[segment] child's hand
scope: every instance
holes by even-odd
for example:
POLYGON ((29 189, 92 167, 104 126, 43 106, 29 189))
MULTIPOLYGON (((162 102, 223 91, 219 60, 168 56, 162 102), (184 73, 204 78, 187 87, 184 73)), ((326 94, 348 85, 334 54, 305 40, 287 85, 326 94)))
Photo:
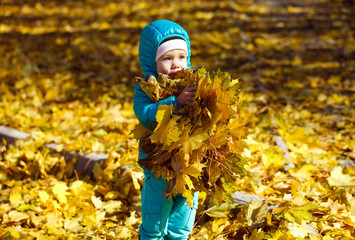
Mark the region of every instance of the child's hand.
POLYGON ((197 89, 197 87, 192 87, 190 83, 189 85, 185 87, 183 91, 182 91, 178 97, 178 106, 179 108, 185 106, 185 105, 192 106, 193 106, 193 100, 195 96, 197 89))

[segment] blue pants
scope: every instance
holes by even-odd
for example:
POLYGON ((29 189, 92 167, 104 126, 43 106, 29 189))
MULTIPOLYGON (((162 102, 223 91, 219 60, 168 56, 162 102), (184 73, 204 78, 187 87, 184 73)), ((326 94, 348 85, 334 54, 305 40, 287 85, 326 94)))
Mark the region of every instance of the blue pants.
POLYGON ((156 179, 153 173, 146 173, 145 175, 144 184, 141 195, 142 207, 141 206, 142 218, 142 223, 139 229, 141 240, 177 239, 182 240, 187 239, 192 230, 194 224, 196 212, 198 204, 198 191, 194 195, 192 209, 187 204, 187 199, 179 195, 168 200, 162 196, 167 182, 160 177, 156 179))

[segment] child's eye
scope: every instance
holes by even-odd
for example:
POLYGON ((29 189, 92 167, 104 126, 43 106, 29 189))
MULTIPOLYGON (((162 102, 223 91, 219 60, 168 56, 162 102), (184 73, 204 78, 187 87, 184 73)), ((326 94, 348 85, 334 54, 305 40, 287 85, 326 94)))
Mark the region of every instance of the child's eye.
POLYGON ((162 60, 167 61, 171 59, 170 57, 167 57, 162 60))
POLYGON ((183 54, 182 56, 181 54, 180 59, 185 59, 186 58, 183 54))

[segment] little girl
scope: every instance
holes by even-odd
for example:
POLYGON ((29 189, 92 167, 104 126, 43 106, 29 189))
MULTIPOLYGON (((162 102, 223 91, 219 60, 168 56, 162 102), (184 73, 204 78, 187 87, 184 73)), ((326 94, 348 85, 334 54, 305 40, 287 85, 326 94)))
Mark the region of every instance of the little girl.
MULTIPOLYGON (((157 179, 149 169, 143 168, 145 177, 141 197, 142 205, 141 209, 142 215, 142 223, 139 229, 141 240, 176 239, 187 239, 192 230, 198 204, 198 193, 194 193, 193 205, 191 209, 187 204, 187 199, 179 195, 169 200, 163 197, 164 190, 167 182, 160 177, 157 179)), ((167 20, 158 20, 147 25, 142 31, 140 36, 139 55, 139 59, 141 67, 146 78, 153 74, 157 79, 159 73, 169 75, 177 71, 190 68, 190 58, 191 54, 189 37, 187 33, 181 26, 174 22, 167 20)), ((179 96, 172 96, 155 103, 151 101, 147 94, 136 84, 134 90, 134 112, 139 121, 147 128, 153 130, 153 127, 149 124, 156 121, 155 116, 160 105, 172 105, 177 109, 186 105, 191 106, 196 93, 197 88, 188 86, 183 90, 179 96)), ((145 154, 140 147, 139 152, 139 159, 147 158, 145 154)))

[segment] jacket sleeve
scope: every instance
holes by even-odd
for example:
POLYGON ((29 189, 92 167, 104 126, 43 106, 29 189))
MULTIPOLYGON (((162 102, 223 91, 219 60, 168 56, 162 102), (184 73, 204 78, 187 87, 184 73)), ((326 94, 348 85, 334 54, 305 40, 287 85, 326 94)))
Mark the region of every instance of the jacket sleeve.
POLYGON ((174 105, 175 109, 177 109, 177 96, 172 96, 155 103, 151 100, 145 92, 140 88, 138 84, 135 84, 134 90, 133 103, 133 107, 135 114, 139 121, 141 123, 147 128, 153 130, 153 127, 148 123, 151 122, 156 122, 156 116, 158 109, 159 105, 174 105))

